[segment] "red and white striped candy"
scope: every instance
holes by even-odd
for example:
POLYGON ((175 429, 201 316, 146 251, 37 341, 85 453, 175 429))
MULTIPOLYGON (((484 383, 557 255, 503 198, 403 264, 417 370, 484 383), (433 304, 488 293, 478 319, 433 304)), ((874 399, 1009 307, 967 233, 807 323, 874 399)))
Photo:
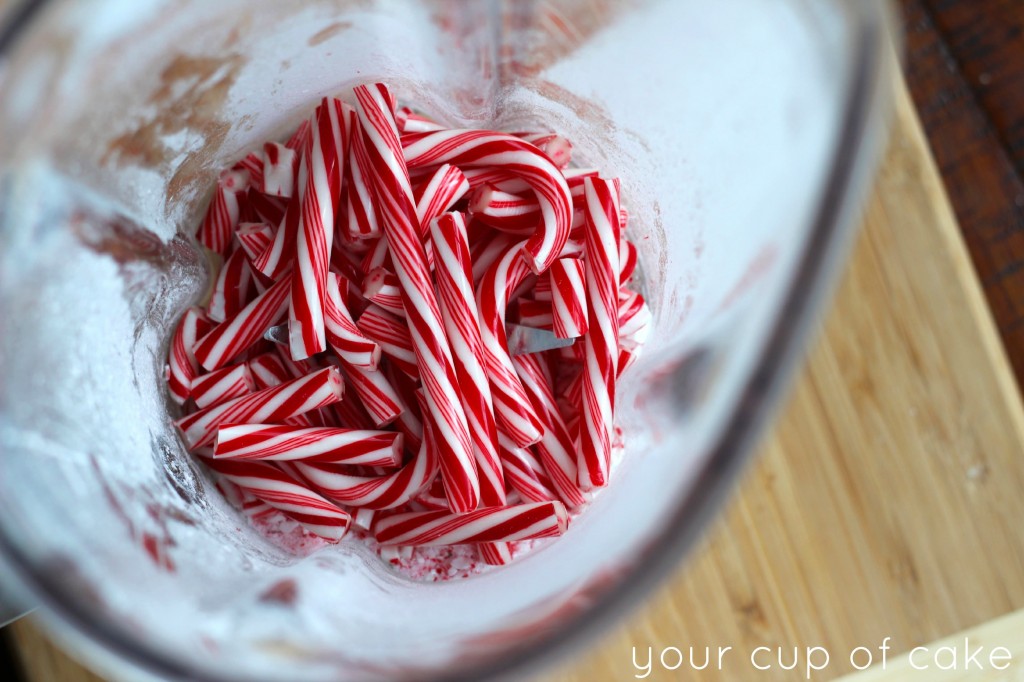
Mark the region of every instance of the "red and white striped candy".
POLYGON ((639 349, 631 350, 620 348, 617 366, 617 376, 619 377, 635 363, 639 356, 639 349))
POLYGON ((428 418, 434 431, 441 468, 452 508, 458 510, 474 509, 479 501, 479 484, 467 423, 455 374, 451 353, 441 320, 414 206, 411 188, 387 88, 381 84, 355 87, 358 114, 374 173, 373 184, 391 257, 402 288, 403 302, 427 396, 428 418))
MULTIPOLYGON (((269 352, 254 357, 247 361, 256 391, 279 385, 297 377, 291 375, 276 352, 269 352)), ((309 413, 305 413, 283 420, 285 424, 302 427, 309 427, 317 425, 310 417, 309 413)))
POLYGON ((172 338, 168 360, 168 387, 172 399, 179 404, 183 404, 191 395, 192 383, 199 373, 199 365, 193 353, 197 338, 203 335, 212 327, 212 323, 201 309, 193 306, 187 309, 181 319, 172 338))
POLYGON ((617 182, 589 177, 585 179, 586 199, 586 225, 585 229, 586 263, 585 267, 589 332, 584 338, 584 362, 579 452, 578 457, 578 481, 583 491, 607 485, 610 467, 616 374, 618 357, 619 222, 619 200, 617 182))
POLYGON ((249 218, 247 222, 261 221, 272 226, 279 225, 284 216, 287 200, 279 198, 267 196, 254 187, 250 187, 247 191, 245 200, 252 212, 256 214, 256 218, 249 218))
POLYGON ((371 339, 366 337, 353 320, 352 316, 343 300, 341 279, 336 273, 328 273, 327 294, 325 310, 325 328, 328 341, 336 355, 347 364, 369 370, 375 370, 378 366, 381 353, 381 347, 371 339))
POLYGON ((535 145, 543 152, 561 169, 566 168, 571 161, 572 144, 568 139, 555 133, 512 133, 516 136, 535 145))
MULTIPOLYGON (((255 259, 252 264, 254 268, 268 278, 275 281, 281 278, 293 265, 296 237, 301 222, 302 201, 294 200, 287 204, 284 215, 274 235, 274 239, 264 252, 255 259)), ((308 174, 306 164, 300 161, 297 180, 297 187, 304 188, 308 182, 307 178, 308 174)))
POLYGON ((382 545, 410 545, 419 546, 526 540, 562 536, 568 527, 568 515, 563 505, 555 501, 503 507, 484 508, 464 513, 452 513, 439 511, 396 514, 376 519, 374 526, 374 538, 382 545))
POLYGON ((425 132, 444 129, 442 125, 423 115, 415 112, 410 107, 402 106, 395 113, 396 124, 400 133, 406 133, 425 132))
POLYGON ((191 396, 197 407, 201 409, 243 396, 255 390, 256 386, 247 364, 243 363, 238 365, 223 368, 198 377, 193 381, 191 396))
POLYGON ((430 222, 435 218, 447 211, 469 191, 469 184, 461 170, 449 164, 444 164, 436 169, 430 176, 426 182, 414 187, 414 197, 417 217, 421 226, 421 237, 426 238, 430 222))
POLYGON ((588 333, 588 316, 584 264, 580 259, 558 259, 552 266, 549 279, 552 295, 553 331, 558 338, 576 338, 588 333))
POLYGON ((252 358, 247 361, 256 389, 263 389, 279 385, 296 377, 292 376, 282 362, 279 356, 274 352, 268 352, 252 358))
POLYGON ((508 247, 501 258, 496 261, 483 276, 477 290, 477 296, 485 363, 490 382, 495 414, 499 428, 519 447, 527 447, 541 438, 542 423, 529 401, 513 365, 508 349, 505 321, 509 295, 531 272, 525 261, 522 242, 517 242, 508 247))
POLYGON ((387 240, 383 237, 371 242, 371 247, 364 256, 359 268, 364 274, 379 268, 387 267, 389 269, 393 267, 390 262, 387 246, 387 240))
POLYGON ((371 418, 375 427, 380 428, 389 424, 399 417, 403 410, 400 397, 385 375, 380 370, 369 370, 346 363, 342 360, 342 366, 350 383, 361 403, 371 418))
POLYGON ((524 248, 530 267, 536 272, 544 272, 558 256, 569 234, 572 210, 570 192, 561 171, 533 145, 510 135, 488 131, 470 130, 446 130, 435 132, 404 136, 402 142, 406 162, 410 168, 451 163, 463 168, 485 166, 499 167, 526 181, 534 191, 541 209, 541 224, 537 232, 526 241, 524 248))
POLYGON ((226 255, 231 240, 231 236, 239 220, 240 211, 239 204, 239 195, 247 189, 248 173, 244 171, 226 170, 221 173, 214 194, 203 221, 196 235, 199 242, 216 253, 226 255))
POLYGON ((561 415, 552 388, 552 383, 543 365, 543 361, 537 354, 526 354, 513 357, 513 362, 531 401, 544 423, 544 432, 540 441, 532 447, 557 496, 571 509, 577 509, 588 501, 577 483, 578 471, 575 446, 561 415))
POLYGON ((553 330, 554 320, 553 311, 551 302, 531 300, 532 299, 519 299, 517 307, 517 311, 514 321, 520 325, 533 328, 549 330, 553 330))
POLYGON ((235 315, 244 308, 247 302, 252 284, 252 274, 247 259, 246 253, 241 249, 236 249, 224 262, 215 281, 207 311, 208 316, 214 321, 222 322, 226 319, 235 315))
POLYGON ((274 230, 270 225, 256 222, 240 224, 236 233, 237 238, 242 250, 251 263, 262 254, 274 239, 274 230))
POLYGON ((491 185, 484 185, 473 192, 469 204, 469 210, 472 217, 489 226, 507 233, 522 236, 529 236, 537 230, 541 220, 541 208, 536 198, 503 192, 491 185))
POLYGON ((332 543, 340 542, 352 522, 349 513, 325 499, 274 465, 262 462, 203 459, 204 463, 223 477, 296 521, 311 533, 332 543))
POLYGON ((363 530, 369 532, 372 527, 372 524, 377 512, 375 510, 363 508, 355 509, 355 513, 353 516, 353 526, 363 530))
POLYGON ((279 143, 269 142, 263 146, 262 155, 263 161, 261 191, 266 194, 274 196, 289 198, 293 196, 299 159, 297 151, 279 143))
MULTIPOLYGON (((475 243, 471 243, 471 250, 473 257, 473 276, 474 284, 478 286, 484 275, 507 251, 509 247, 517 243, 521 243, 521 240, 504 233, 489 230, 486 236, 475 243)), ((480 225, 480 223, 472 222, 471 225, 480 225)))
POLYGON ((393 365, 409 376, 419 378, 419 372, 410 333, 405 321, 372 303, 362 314, 356 324, 364 336, 377 344, 393 365))
POLYGON ((517 492, 526 500, 530 502, 541 502, 560 499, 556 491, 555 493, 553 482, 544 469, 542 464, 529 449, 517 447, 503 435, 499 435, 499 452, 505 475, 513 490, 517 492))
POLYGON ((348 117, 341 101, 331 98, 325 98, 316 110, 315 119, 305 151, 304 163, 307 169, 307 183, 301 195, 302 207, 300 224, 296 239, 295 276, 293 280, 289 312, 289 338, 292 358, 303 359, 326 350, 327 345, 324 327, 324 306, 326 297, 327 277, 335 228, 335 204, 340 192, 344 160, 348 150, 346 124, 348 117))
POLYGON ((619 274, 619 283, 620 287, 628 284, 634 275, 638 261, 637 254, 637 250, 634 244, 625 238, 620 239, 619 256, 620 273, 619 274))
POLYGON ((232 170, 245 173, 247 178, 247 187, 258 187, 261 185, 263 173, 263 160, 261 154, 257 152, 251 152, 244 157, 232 166, 232 170))
POLYGON ((372 171, 366 149, 366 143, 357 119, 353 129, 349 162, 349 179, 346 196, 347 235, 350 240, 378 238, 381 234, 376 207, 373 201, 371 188, 367 179, 372 171))
POLYGON ((532 289, 529 293, 529 297, 537 301, 543 301, 550 302, 553 298, 553 291, 550 277, 546 277, 542 275, 537 278, 532 289))
POLYGON ((406 314, 403 302, 403 294, 401 285, 398 277, 383 268, 378 268, 367 273, 363 283, 362 293, 363 297, 372 302, 391 314, 404 318, 406 314))
POLYGON ((635 351, 646 342, 650 329, 652 315, 642 295, 636 292, 624 290, 619 295, 618 305, 618 335, 619 345, 623 348, 631 351, 635 351))
POLYGON ((572 188, 583 183, 583 179, 587 177, 598 177, 600 173, 599 169, 593 168, 567 168, 563 170, 563 176, 566 180, 568 186, 572 188))
POLYGON ((285 278, 268 289, 235 315, 218 325, 199 340, 194 349, 195 357, 204 368, 210 371, 217 369, 228 363, 259 340, 268 328, 278 323, 283 317, 287 309, 288 297, 291 287, 291 278, 285 278))
POLYGON ((214 450, 214 458, 277 460, 284 461, 299 460, 313 462, 386 467, 397 467, 402 463, 403 439, 401 433, 353 429, 318 427, 306 428, 284 425, 244 424, 225 426, 219 429, 214 450))
POLYGON ((320 492, 331 500, 356 507, 378 510, 395 508, 405 504, 428 487, 437 475, 439 467, 435 450, 429 443, 429 439, 424 439, 419 451, 408 463, 396 472, 378 476, 358 476, 345 473, 340 467, 315 463, 295 462, 296 470, 320 492))
POLYGON ((434 246, 436 262, 435 272, 440 310, 452 349, 458 381, 462 391, 463 405, 468 421, 480 482, 480 503, 484 506, 504 505, 505 501, 505 485, 497 449, 497 431, 488 376, 484 366, 483 341, 480 330, 480 322, 472 285, 471 261, 464 219, 461 213, 447 213, 431 222, 430 231, 434 246))
POLYGON ((485 167, 461 168, 470 186, 471 193, 486 185, 491 185, 501 191, 511 193, 525 193, 531 191, 530 185, 525 181, 502 168, 485 167))
POLYGON ((399 398, 399 405, 402 410, 394 426, 405 435, 407 451, 414 453, 418 452, 426 428, 423 422, 424 411, 420 403, 424 401, 418 392, 420 389, 418 380, 414 380, 400 370, 395 367, 394 363, 390 363, 385 372, 391 384, 397 391, 399 398))
POLYGON ((198 411, 174 422, 182 434, 188 447, 192 449, 208 445, 214 442, 217 429, 223 424, 273 423, 329 405, 342 399, 344 386, 340 373, 334 368, 321 370, 300 378, 198 411))
POLYGON ((286 141, 285 146, 290 149, 298 151, 305 149, 307 139, 310 134, 312 125, 309 119, 303 119, 299 124, 292 136, 286 141))

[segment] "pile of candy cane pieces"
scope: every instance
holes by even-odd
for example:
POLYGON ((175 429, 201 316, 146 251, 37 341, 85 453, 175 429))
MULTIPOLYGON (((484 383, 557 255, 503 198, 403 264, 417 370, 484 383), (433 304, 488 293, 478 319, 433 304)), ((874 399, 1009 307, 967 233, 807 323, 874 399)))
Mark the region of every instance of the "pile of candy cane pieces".
POLYGON ((385 84, 355 87, 355 106, 327 97, 286 143, 268 143, 222 173, 196 238, 223 259, 207 307, 187 309, 172 338, 168 369, 169 393, 187 414, 175 422, 189 450, 214 472, 224 496, 255 516, 281 512, 314 536, 337 543, 353 524, 378 542, 386 559, 410 558, 413 546, 474 543, 489 565, 509 562, 512 542, 558 536, 594 490, 608 484, 613 439, 616 378, 634 361, 649 327, 650 313, 640 294, 628 288, 636 265, 636 248, 621 236, 628 216, 619 206, 619 183, 592 170, 569 168, 571 144, 559 135, 447 129, 407 108, 398 108, 385 84), (572 345, 518 356, 509 352, 505 322, 546 329, 572 345), (286 322, 286 344, 272 343, 264 335, 286 322))

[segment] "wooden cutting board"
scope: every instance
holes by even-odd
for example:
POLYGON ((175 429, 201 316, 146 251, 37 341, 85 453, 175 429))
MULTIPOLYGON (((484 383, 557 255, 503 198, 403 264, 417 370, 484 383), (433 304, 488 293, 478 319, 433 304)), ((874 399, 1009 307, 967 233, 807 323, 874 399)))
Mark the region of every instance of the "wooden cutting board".
MULTIPOLYGON (((910 671, 893 663, 898 654, 1024 607, 1024 411, 986 305, 913 110, 900 82, 892 141, 865 217, 865 227, 813 350, 758 458, 704 544, 661 591, 617 630, 576 658, 543 676, 552 682, 634 679, 633 646, 642 665, 653 648, 651 680, 803 680, 808 646, 829 651, 829 664, 813 679, 831 679, 853 671, 848 656, 856 646, 873 649, 876 662, 886 636, 890 665, 900 679, 938 679, 934 673, 910 671), (708 669, 695 675, 687 662, 673 673, 658 660, 668 646, 687 654, 689 646, 703 663, 704 648, 731 647, 716 670, 715 654, 708 669), (790 671, 779 669, 777 646, 787 666, 798 648, 797 668, 790 671), (756 661, 773 669, 754 670, 749 655, 763 645, 756 661)), ((78 682, 93 679, 47 642, 29 619, 12 626, 29 681, 78 682)), ((1024 641, 1024 618, 1011 616, 976 632, 984 632, 990 650, 1002 639, 1024 641)), ((1024 651, 1018 646, 1009 671, 1024 677, 1024 651)), ((675 650, 666 650, 668 666, 676 665, 675 650)), ((820 665, 824 654, 815 652, 813 661, 820 665)))

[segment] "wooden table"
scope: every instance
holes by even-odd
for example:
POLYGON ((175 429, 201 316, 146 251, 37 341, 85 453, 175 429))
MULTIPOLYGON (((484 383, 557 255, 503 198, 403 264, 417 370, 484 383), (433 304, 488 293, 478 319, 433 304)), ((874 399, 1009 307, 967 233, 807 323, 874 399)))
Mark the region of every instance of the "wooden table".
MULTIPOLYGON (((803 671, 752 670, 748 656, 760 645, 771 648, 758 662, 767 663, 781 645, 788 660, 793 648, 822 647, 830 652, 830 664, 813 679, 831 679, 853 671, 847 656, 858 645, 877 650, 888 636, 890 679, 977 679, 916 672, 897 660, 901 652, 977 626, 970 636, 990 646, 1012 646, 1014 676, 985 679, 1022 679, 1024 668, 1024 605, 1024 412, 996 329, 909 99, 900 84, 894 135, 850 265, 806 365, 756 463, 702 547, 668 585, 598 645, 543 677, 552 681, 634 679, 632 647, 639 647, 642 662, 652 646, 655 658, 650 680, 691 679, 691 675, 663 670, 657 656, 668 647, 732 647, 719 671, 703 671, 698 680, 803 680, 803 671)), ((75 682, 94 679, 48 643, 28 619, 10 628, 29 681, 75 682)))

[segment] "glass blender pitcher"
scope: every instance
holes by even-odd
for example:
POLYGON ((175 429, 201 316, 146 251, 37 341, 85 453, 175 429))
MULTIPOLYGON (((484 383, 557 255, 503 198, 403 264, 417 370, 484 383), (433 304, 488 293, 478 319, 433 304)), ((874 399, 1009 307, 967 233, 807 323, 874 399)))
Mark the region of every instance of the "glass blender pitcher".
POLYGON ((485 679, 530 670, 615 621, 678 562, 719 506, 787 376, 851 238, 854 218, 881 141, 892 19, 884 3, 861 0, 486 0, 320 0, 314 1, 52 0, 22 4, 0 28, 0 581, 41 612, 50 629, 106 673, 212 680, 318 680, 485 679), (610 483, 564 536, 506 567, 461 580, 422 584, 397 575, 357 541, 297 556, 252 529, 186 453, 170 422, 178 413, 166 394, 163 371, 171 328, 208 285, 207 264, 193 238, 218 171, 267 139, 282 139, 323 97, 371 81, 387 81, 400 100, 453 127, 557 131, 573 141, 575 162, 620 178, 644 292, 654 315, 651 341, 618 388, 617 406, 626 452, 610 483))

